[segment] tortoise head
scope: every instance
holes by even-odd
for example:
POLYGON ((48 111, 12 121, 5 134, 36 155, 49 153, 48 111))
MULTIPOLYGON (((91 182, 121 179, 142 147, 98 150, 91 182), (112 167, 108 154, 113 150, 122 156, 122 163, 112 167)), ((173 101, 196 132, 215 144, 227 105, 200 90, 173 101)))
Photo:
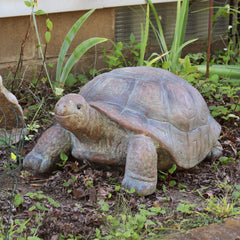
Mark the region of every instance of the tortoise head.
POLYGON ((59 100, 55 106, 55 117, 58 123, 64 128, 72 132, 77 129, 85 129, 89 121, 89 114, 90 106, 82 96, 78 94, 69 94, 65 96, 64 96, 59 100))

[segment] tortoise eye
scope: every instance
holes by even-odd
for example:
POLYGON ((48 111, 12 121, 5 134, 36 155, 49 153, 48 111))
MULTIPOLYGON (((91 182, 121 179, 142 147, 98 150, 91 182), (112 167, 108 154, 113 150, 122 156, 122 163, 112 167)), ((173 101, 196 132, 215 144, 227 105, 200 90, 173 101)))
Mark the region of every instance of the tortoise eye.
POLYGON ((82 109, 81 108, 81 104, 78 104, 77 107, 78 110, 82 109))

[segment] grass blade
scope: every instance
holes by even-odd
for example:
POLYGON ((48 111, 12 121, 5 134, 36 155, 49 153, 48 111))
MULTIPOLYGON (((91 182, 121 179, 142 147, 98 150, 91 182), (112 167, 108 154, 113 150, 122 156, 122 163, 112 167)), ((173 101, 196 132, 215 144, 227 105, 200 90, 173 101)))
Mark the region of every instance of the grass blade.
POLYGON ((59 82, 63 84, 65 83, 66 79, 74 64, 80 59, 82 55, 86 52, 92 47, 100 43, 107 41, 109 39, 103 38, 99 38, 95 37, 87 40, 78 45, 74 51, 69 58, 63 69, 59 82))
POLYGON ((181 51, 179 51, 180 47, 183 45, 185 34, 187 23, 188 14, 189 6, 189 0, 183 0, 182 4, 181 5, 181 0, 178 0, 177 7, 177 12, 175 30, 169 58, 171 60, 170 64, 171 64, 170 70, 175 73, 177 68, 178 63, 178 59, 179 59, 181 55, 181 51))
POLYGON ((156 29, 152 23, 151 21, 150 23, 153 29, 155 36, 157 36, 157 38, 160 42, 160 46, 162 49, 163 53, 166 52, 164 53, 168 52, 168 50, 167 46, 163 32, 163 31, 159 17, 157 12, 151 0, 148 0, 148 2, 154 15, 155 20, 157 24, 157 28, 159 29, 156 29))
POLYGON ((142 24, 141 27, 141 42, 140 57, 138 62, 138 66, 143 66, 144 58, 146 50, 148 38, 149 32, 149 4, 147 4, 146 18, 145 27, 145 32, 142 24))
POLYGON ((63 62, 65 58, 66 54, 73 39, 78 31, 82 25, 87 19, 95 10, 96 9, 92 9, 85 14, 75 23, 67 34, 65 39, 60 50, 59 55, 57 67, 56 74, 56 80, 57 82, 60 81, 61 72, 63 64, 63 62))

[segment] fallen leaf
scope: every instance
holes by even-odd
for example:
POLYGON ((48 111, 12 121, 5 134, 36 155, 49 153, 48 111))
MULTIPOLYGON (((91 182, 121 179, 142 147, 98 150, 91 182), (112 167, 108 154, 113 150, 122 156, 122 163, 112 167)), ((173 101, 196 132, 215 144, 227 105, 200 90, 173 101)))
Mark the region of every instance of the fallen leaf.
POLYGON ((87 196, 87 194, 83 189, 79 187, 80 188, 75 189, 71 192, 73 192, 73 195, 76 199, 80 199, 87 196))

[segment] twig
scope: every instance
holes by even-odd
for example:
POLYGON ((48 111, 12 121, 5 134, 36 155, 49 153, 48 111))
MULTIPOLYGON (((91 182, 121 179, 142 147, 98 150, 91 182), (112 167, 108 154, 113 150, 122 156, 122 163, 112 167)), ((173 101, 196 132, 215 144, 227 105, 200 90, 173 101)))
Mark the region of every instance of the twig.
MULTIPOLYGON (((23 60, 24 52, 25 45, 28 39, 29 39, 30 33, 30 29, 32 20, 31 15, 29 20, 27 29, 24 39, 22 40, 20 52, 18 63, 16 69, 14 73, 13 82, 15 81, 18 71, 22 68, 22 64, 23 60)), ((12 83, 12 87, 11 91, 13 91, 13 85, 12 83)))

